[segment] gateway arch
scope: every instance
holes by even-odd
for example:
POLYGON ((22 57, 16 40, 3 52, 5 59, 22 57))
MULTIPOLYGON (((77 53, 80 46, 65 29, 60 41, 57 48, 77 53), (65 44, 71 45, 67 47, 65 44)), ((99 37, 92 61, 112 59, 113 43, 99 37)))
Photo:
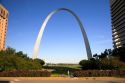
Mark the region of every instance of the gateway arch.
POLYGON ((78 23, 80 27, 81 32, 85 43, 86 51, 88 60, 90 60, 92 57, 91 49, 89 43, 86 33, 82 24, 82 23, 77 15, 72 11, 68 9, 64 8, 60 8, 55 10, 51 12, 50 12, 44 21, 42 25, 37 38, 35 43, 33 52, 32 59, 36 59, 38 56, 39 48, 40 44, 43 34, 45 28, 48 22, 54 14, 60 11, 64 11, 68 12, 73 16, 74 16, 78 23))

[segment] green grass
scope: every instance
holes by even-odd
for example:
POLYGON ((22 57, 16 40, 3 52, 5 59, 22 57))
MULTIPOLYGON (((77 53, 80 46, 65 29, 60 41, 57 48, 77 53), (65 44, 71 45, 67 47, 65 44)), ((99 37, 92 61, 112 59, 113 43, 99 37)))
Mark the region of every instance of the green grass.
POLYGON ((60 74, 56 73, 52 73, 51 77, 60 77, 60 74))
POLYGON ((75 71, 78 70, 80 70, 81 69, 79 65, 57 65, 51 66, 53 65, 49 66, 51 65, 47 66, 43 66, 44 69, 51 69, 55 71, 52 71, 52 76, 54 77, 65 76, 63 77, 67 76, 67 73, 69 70, 70 74, 75 71))

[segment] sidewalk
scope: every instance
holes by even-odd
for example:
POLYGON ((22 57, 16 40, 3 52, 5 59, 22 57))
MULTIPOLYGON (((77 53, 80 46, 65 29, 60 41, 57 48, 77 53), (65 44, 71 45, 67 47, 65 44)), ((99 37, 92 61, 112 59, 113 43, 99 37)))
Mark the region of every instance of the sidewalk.
POLYGON ((13 81, 24 80, 125 80, 125 78, 109 77, 81 77, 77 78, 77 77, 72 78, 68 77, 0 77, 0 80, 9 80, 13 81))

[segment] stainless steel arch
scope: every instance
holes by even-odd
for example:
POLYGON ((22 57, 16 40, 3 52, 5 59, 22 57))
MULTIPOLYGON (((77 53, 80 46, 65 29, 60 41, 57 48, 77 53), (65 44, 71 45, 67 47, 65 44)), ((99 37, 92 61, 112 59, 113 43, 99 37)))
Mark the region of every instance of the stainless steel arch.
POLYGON ((61 8, 57 9, 53 11, 50 13, 49 14, 44 21, 39 32, 37 39, 35 43, 35 44, 32 57, 33 59, 37 58, 39 50, 39 48, 42 36, 45 28, 50 18, 56 13, 60 11, 66 11, 73 15, 77 21, 80 27, 82 34, 82 35, 84 39, 86 50, 88 59, 91 59, 92 57, 92 55, 89 43, 86 33, 82 24, 82 23, 79 18, 75 13, 68 9, 64 8, 61 8))

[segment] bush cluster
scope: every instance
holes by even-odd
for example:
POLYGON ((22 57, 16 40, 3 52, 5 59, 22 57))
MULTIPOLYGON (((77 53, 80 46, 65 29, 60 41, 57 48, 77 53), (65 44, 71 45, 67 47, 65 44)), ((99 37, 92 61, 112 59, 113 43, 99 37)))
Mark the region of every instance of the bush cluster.
POLYGON ((0 72, 0 77, 50 77, 51 76, 51 72, 49 72, 45 70, 44 71, 42 70, 14 70, 12 71, 6 71, 0 72))
POLYGON ((34 59, 33 61, 33 59, 28 57, 26 53, 25 55, 22 51, 16 52, 15 49, 8 47, 6 50, 2 51, 0 51, 0 71, 6 71, 11 70, 9 71, 14 70, 32 70, 41 69, 42 67, 45 63, 43 60, 39 59, 34 59))
POLYGON ((82 70, 80 71, 75 71, 73 74, 74 77, 106 77, 104 76, 109 77, 125 77, 125 70, 82 70))
POLYGON ((82 69, 85 70, 93 70, 91 69, 98 70, 119 70, 117 69, 121 70, 125 70, 125 63, 124 62, 119 60, 117 57, 113 57, 113 58, 109 60, 110 59, 104 58, 100 60, 94 60, 96 59, 88 60, 81 60, 79 64, 80 64, 82 69))
POLYGON ((124 62, 125 62, 125 46, 123 47, 113 49, 112 54, 112 56, 119 57, 120 60, 124 62))
POLYGON ((115 60, 109 60, 106 58, 104 58, 100 60, 90 59, 92 60, 82 60, 78 63, 80 64, 82 69, 85 70, 93 70, 91 69, 98 70, 114 70, 112 69, 116 70, 114 69, 119 69, 119 67, 123 66, 119 64, 121 64, 119 60, 119 63, 117 60, 113 61, 115 60), (118 63, 116 63, 117 61, 118 63))

